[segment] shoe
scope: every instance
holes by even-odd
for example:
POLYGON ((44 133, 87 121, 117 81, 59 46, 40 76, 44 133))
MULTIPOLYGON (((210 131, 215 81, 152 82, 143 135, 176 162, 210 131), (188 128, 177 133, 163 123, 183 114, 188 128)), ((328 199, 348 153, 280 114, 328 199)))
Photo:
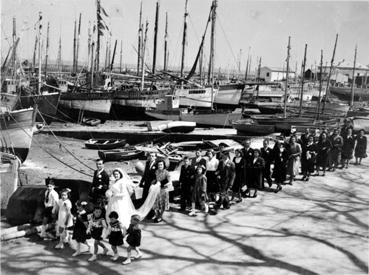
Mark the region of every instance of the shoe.
POLYGON ((135 259, 139 259, 143 257, 143 254, 142 253, 138 253, 135 257, 135 259))
POLYGON ((293 184, 291 179, 288 183, 288 184, 292 186, 293 184))
POLYGON ((252 197, 252 198, 256 198, 257 197, 257 193, 255 193, 252 197))
POLYGON ((325 173, 323 173, 322 176, 325 176, 325 173))
POLYGON ((94 254, 87 260, 91 262, 96 260, 97 258, 98 257, 94 254))
POLYGON ((282 190, 282 187, 280 186, 278 186, 274 192, 277 193, 281 190, 282 190))
POLYGON ((238 203, 242 202, 242 198, 239 198, 234 201, 237 203, 238 203))
POLYGON ((76 252, 72 254, 72 257, 75 257, 81 254, 81 252, 80 251, 76 251, 76 252))
POLYGON ((309 181, 309 177, 306 177, 305 181, 309 181))
POLYGON ((196 212, 193 210, 191 210, 189 214, 189 216, 193 216, 191 217, 196 216, 196 212))
POLYGON ((124 265, 126 265, 131 263, 131 259, 129 258, 126 259, 126 260, 121 263, 124 265))
POLYGON ((117 254, 112 257, 111 258, 112 261, 117 261, 119 259, 119 255, 117 254))
POLYGON ((109 249, 105 248, 104 247, 102 255, 107 255, 108 251, 108 250, 109 249))

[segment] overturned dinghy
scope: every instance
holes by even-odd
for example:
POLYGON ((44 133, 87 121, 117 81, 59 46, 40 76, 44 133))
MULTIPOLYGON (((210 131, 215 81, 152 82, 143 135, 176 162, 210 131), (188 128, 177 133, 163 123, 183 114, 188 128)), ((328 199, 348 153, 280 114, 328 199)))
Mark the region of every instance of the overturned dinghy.
POLYGON ((166 123, 158 126, 159 130, 160 130, 167 133, 188 133, 193 131, 196 127, 196 122, 180 121, 172 121, 167 123, 166 123))
POLYGON ((126 140, 124 139, 90 139, 86 142, 85 143, 85 147, 89 149, 106 150, 121 148, 125 146, 126 144, 126 140))

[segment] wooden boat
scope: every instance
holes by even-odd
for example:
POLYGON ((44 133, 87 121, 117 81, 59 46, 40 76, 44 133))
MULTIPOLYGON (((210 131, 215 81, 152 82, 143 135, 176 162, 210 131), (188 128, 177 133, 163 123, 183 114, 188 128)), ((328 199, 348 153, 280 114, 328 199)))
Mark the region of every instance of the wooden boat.
POLYGON ((89 149, 106 150, 120 148, 125 146, 126 144, 126 140, 124 139, 89 139, 89 140, 85 142, 85 147, 89 149))
POLYGON ((191 132, 196 128, 196 124, 195 122, 179 121, 172 121, 158 126, 159 129, 164 132, 169 133, 187 133, 191 132))
POLYGON ((365 133, 368 134, 369 134, 369 117, 365 117, 357 116, 359 117, 354 117, 353 122, 352 121, 353 125, 354 132, 357 132, 361 130, 362 129, 364 129, 365 133))
POLYGON ((96 118, 83 118, 82 121, 83 124, 89 126, 95 126, 100 124, 101 122, 101 120, 96 118))
POLYGON ((240 135, 246 135, 255 136, 266 135, 271 134, 275 132, 275 125, 260 125, 255 123, 249 119, 244 119, 246 120, 239 120, 232 123, 233 127, 237 130, 237 134, 240 135))
MULTIPOLYGON (((329 86, 330 93, 335 96, 341 100, 344 100, 350 102, 351 100, 351 87, 335 87, 331 86, 330 88, 329 86)), ((369 99, 369 88, 354 88, 354 101, 368 101, 369 99)))
POLYGON ((116 149, 104 151, 98 151, 98 153, 99 157, 105 161, 124 161, 128 160, 137 159, 144 156, 144 152, 140 150, 136 150, 135 148, 129 147, 131 148, 120 149, 116 149))
POLYGON ((23 162, 26 160, 28 153, 32 143, 33 131, 36 115, 37 109, 31 108, 27 109, 23 109, 9 112, 0 113, 0 134, 0 151, 5 152, 11 153, 15 155, 23 162))

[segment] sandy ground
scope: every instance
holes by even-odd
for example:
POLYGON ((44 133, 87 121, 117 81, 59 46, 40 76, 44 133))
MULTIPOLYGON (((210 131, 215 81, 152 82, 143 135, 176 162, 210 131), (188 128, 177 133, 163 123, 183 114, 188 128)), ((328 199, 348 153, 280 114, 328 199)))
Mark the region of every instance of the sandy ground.
MULTIPOLYGON (((200 214, 196 217, 189 217, 175 210, 165 213, 165 222, 161 224, 143 223, 142 250, 145 256, 128 266, 120 265, 126 254, 123 248, 119 249, 121 257, 118 263, 111 262, 110 256, 100 256, 97 262, 89 263, 87 254, 75 258, 71 256, 73 252, 69 247, 61 251, 54 249, 56 242, 40 240, 37 236, 21 238, 1 243, 1 274, 158 274, 368 274, 368 254, 369 166, 368 158, 361 166, 352 166, 348 169, 327 173, 326 177, 313 177, 309 183, 296 181, 293 186, 284 186, 283 190, 277 194, 268 191, 260 192, 256 199, 247 199, 225 211, 221 210, 218 215, 214 216, 200 214)), ((46 176, 60 177, 68 175, 73 178, 90 179, 85 176, 66 168, 34 145, 22 169, 23 177, 28 177, 28 183, 41 183, 46 176)), ((67 163, 90 174, 90 170, 57 146, 54 136, 36 135, 34 140, 67 163)), ((83 149, 83 141, 65 138, 60 138, 77 157, 93 169, 97 151, 83 149)), ((106 163, 108 170, 122 164, 129 172, 134 172, 134 164, 120 163, 106 163)))

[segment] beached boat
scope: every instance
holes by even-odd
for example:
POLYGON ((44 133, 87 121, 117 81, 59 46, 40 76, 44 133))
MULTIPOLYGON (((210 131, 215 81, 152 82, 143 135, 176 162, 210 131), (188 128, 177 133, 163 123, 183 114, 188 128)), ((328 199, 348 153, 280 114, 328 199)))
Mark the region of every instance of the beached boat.
POLYGON ((233 127, 237 130, 237 134, 240 135, 246 135, 255 136, 272 134, 272 133, 276 132, 275 127, 275 125, 263 125, 257 124, 252 121, 251 122, 249 118, 244 120, 239 120, 232 123, 233 127))
POLYGON ((99 157, 105 161, 124 161, 128 160, 137 159, 144 156, 144 152, 140 150, 136 150, 135 148, 126 148, 124 149, 118 149, 103 151, 98 151, 98 153, 99 157))
POLYGON ((85 142, 85 147, 89 149, 107 150, 112 149, 121 148, 125 146, 126 144, 126 140, 124 139, 89 139, 89 140, 85 142))
POLYGON ((3 152, 8 152, 13 154, 17 156, 22 162, 26 160, 28 153, 32 143, 33 131, 37 109, 31 108, 27 109, 23 109, 9 112, 0 113, 0 126, 1 131, 0 140, 0 150, 3 152))
POLYGON ((218 127, 232 127, 232 122, 238 120, 242 118, 242 114, 241 110, 237 110, 233 112, 224 110, 226 111, 217 110, 219 111, 211 110, 196 110, 189 113, 180 113, 180 121, 187 121, 196 122, 197 125, 205 126, 218 127))
POLYGON ((59 104, 61 108, 68 110, 72 110, 93 116, 96 116, 97 118, 104 119, 108 117, 109 115, 113 100, 114 94, 112 91, 82 91, 78 92, 70 92, 62 93, 59 104))
POLYGON ((167 133, 187 133, 191 132, 196 128, 196 124, 195 122, 179 121, 170 121, 172 122, 165 123, 158 126, 159 130, 160 130, 167 133))
MULTIPOLYGON (((338 87, 330 86, 329 89, 330 93, 335 96, 341 100, 344 100, 350 102, 351 100, 351 87, 338 87)), ((369 101, 369 88, 354 88, 354 101, 369 101)))

